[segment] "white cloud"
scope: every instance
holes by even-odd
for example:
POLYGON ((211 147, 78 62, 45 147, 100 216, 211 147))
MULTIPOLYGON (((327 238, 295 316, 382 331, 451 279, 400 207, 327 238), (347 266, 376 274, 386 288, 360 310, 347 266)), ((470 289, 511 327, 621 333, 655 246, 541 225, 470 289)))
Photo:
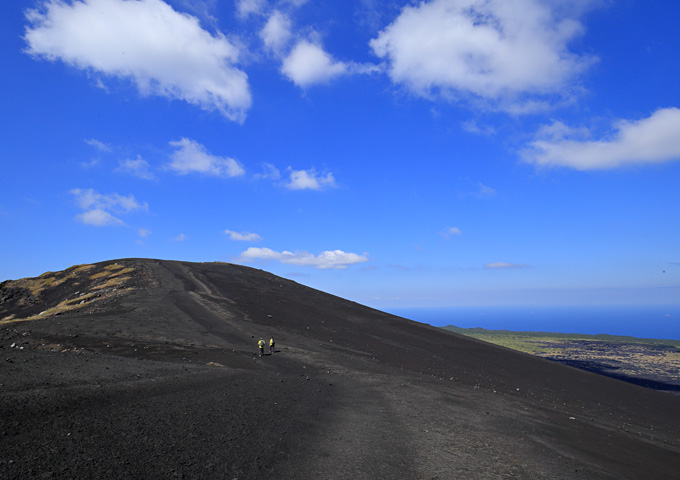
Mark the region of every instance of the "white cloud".
POLYGON ((306 251, 298 251, 294 253, 289 251, 277 252, 268 248, 259 248, 251 247, 240 254, 239 260, 245 262, 256 260, 275 260, 285 264, 289 264, 301 266, 309 266, 321 269, 343 269, 353 264, 368 262, 367 256, 344 252, 340 250, 329 251, 325 251, 316 256, 306 251))
POLYGON ((417 94, 428 97, 439 93, 446 97, 472 96, 485 99, 497 108, 520 112, 541 108, 542 102, 527 102, 527 95, 562 94, 572 81, 595 60, 569 52, 567 44, 584 30, 576 19, 559 17, 550 7, 550 3, 536 0, 432 0, 403 8, 398 18, 369 43, 376 55, 387 61, 389 74, 393 82, 405 86, 417 94))
POLYGON ((267 6, 266 0, 236 0, 236 7, 237 13, 240 18, 246 18, 252 15, 261 15, 264 11, 267 6))
POLYGON ((335 187, 336 185, 334 176, 330 172, 324 175, 318 173, 313 169, 309 170, 291 170, 288 182, 284 185, 288 188, 294 190, 303 190, 307 189, 312 190, 320 190, 327 187, 335 187))
POLYGON ((462 235, 462 233, 460 229, 456 227, 448 227, 441 235, 448 239, 454 236, 462 235))
POLYGON ((496 134, 496 130, 493 126, 489 125, 480 125, 477 121, 473 120, 470 120, 462 122, 461 126, 464 131, 485 136, 491 136, 496 134))
POLYGON ((477 197, 482 198, 487 197, 491 197, 497 195, 497 191, 491 187, 488 186, 483 184, 484 183, 478 182, 479 190, 477 194, 477 197))
POLYGON ((85 143, 101 151, 106 152, 111 152, 112 150, 110 146, 96 139, 86 139, 85 143))
POLYGON ((336 61, 317 44, 304 40, 297 43, 287 57, 283 60, 283 64, 281 68, 282 73, 297 85, 303 88, 320 83, 325 83, 336 77, 348 73, 348 67, 346 63, 336 61))
POLYGON ((289 17, 283 13, 275 10, 270 17, 260 33, 260 37, 267 48, 272 51, 278 53, 285 47, 286 47, 292 36, 291 29, 291 22, 289 17))
POLYGON ((115 217, 109 213, 101 209, 96 208, 82 213, 76 216, 78 220, 85 224, 96 226, 107 226, 124 225, 123 221, 115 217))
POLYGON ((281 176, 280 172, 277 167, 270 163, 264 162, 262 165, 263 169, 263 173, 254 175, 254 178, 260 179, 264 179, 279 180, 281 176))
POLYGON ((101 160, 97 158, 94 158, 88 161, 79 162, 80 165, 84 168, 92 168, 100 164, 101 160))
POLYGON ((177 12, 161 0, 76 0, 69 4, 59 0, 46 0, 44 8, 27 11, 26 16, 29 22, 24 38, 28 46, 26 52, 35 57, 53 61, 60 60, 77 68, 103 75, 131 79, 142 93, 183 100, 207 110, 217 110, 229 119, 242 121, 252 102, 246 74, 234 66, 238 59, 239 51, 221 32, 213 36, 202 28, 195 17, 177 12))
POLYGON ((139 178, 147 180, 155 180, 156 176, 151 171, 149 163, 142 159, 139 154, 136 159, 128 159, 120 161, 117 171, 128 173, 139 178))
POLYGON ((213 14, 217 9, 217 2, 220 0, 171 0, 167 2, 176 5, 180 5, 183 10, 199 18, 204 25, 216 26, 218 22, 217 18, 213 14))
POLYGON ((485 264, 485 268, 490 269, 509 269, 524 268, 528 268, 528 265, 522 264, 514 264, 506 262, 494 262, 496 263, 491 263, 485 264))
POLYGON ((245 232, 237 232, 229 230, 225 230, 225 233, 229 236, 231 240, 253 242, 262 240, 261 236, 255 233, 245 232))
POLYGON ((69 192, 75 196, 78 204, 82 209, 97 209, 110 210, 122 212, 128 212, 136 210, 147 210, 149 206, 145 203, 140 203, 135 199, 133 195, 125 196, 115 193, 108 195, 99 194, 92 189, 74 189, 69 192))
POLYGON ((615 132, 603 140, 588 140, 589 133, 583 129, 570 129, 560 122, 556 122, 540 131, 537 140, 533 141, 523 153, 524 160, 541 166, 562 166, 582 170, 590 170, 614 168, 628 164, 661 163, 680 159, 680 108, 664 108, 656 111, 650 117, 635 121, 619 121, 615 123, 615 132))
POLYGON ((298 86, 304 89, 313 85, 327 83, 338 76, 354 74, 372 74, 379 70, 378 66, 371 64, 361 64, 353 62, 347 62, 338 61, 328 54, 318 42, 300 39, 284 59, 281 68, 281 73, 298 86))
POLYGON ((176 237, 171 240, 178 242, 181 242, 186 240, 186 237, 184 233, 181 233, 176 237))
POLYGON ((75 217, 83 223, 95 226, 125 225, 123 221, 112 215, 111 211, 118 214, 127 213, 137 210, 148 210, 148 204, 137 202, 133 195, 123 196, 116 193, 108 195, 103 195, 98 193, 92 189, 74 189, 69 192, 75 196, 76 201, 79 206, 84 212, 75 217))
POLYGON ((143 238, 145 238, 149 236, 152 232, 148 230, 143 228, 139 228, 138 231, 139 236, 143 238))
POLYGON ((170 145, 178 149, 170 155, 172 161, 167 167, 183 175, 190 173, 200 173, 206 175, 222 177, 235 177, 244 175, 245 171, 241 164, 233 158, 227 158, 214 156, 208 153, 205 147, 197 142, 183 137, 181 140, 170 142, 170 145))

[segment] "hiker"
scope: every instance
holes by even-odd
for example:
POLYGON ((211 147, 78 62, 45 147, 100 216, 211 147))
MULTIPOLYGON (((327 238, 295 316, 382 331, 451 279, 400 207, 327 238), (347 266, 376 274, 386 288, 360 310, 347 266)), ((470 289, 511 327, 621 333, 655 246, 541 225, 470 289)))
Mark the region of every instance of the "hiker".
POLYGON ((275 341, 273 337, 272 337, 269 342, 270 352, 272 355, 275 351, 275 341))
POLYGON ((261 338, 258 342, 259 352, 259 356, 263 356, 264 352, 265 341, 262 339, 261 338))

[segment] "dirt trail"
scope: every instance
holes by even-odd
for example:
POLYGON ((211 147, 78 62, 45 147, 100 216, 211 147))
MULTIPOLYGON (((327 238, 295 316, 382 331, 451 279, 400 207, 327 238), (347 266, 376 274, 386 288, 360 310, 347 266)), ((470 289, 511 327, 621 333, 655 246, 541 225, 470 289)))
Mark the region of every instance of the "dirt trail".
POLYGON ((354 379, 342 379, 336 377, 333 384, 333 402, 323 413, 323 423, 311 439, 311 443, 304 451, 304 456, 283 471, 283 478, 320 478, 337 480, 391 478, 422 478, 417 473, 413 452, 419 447, 411 442, 411 436, 388 398, 379 391, 354 379))

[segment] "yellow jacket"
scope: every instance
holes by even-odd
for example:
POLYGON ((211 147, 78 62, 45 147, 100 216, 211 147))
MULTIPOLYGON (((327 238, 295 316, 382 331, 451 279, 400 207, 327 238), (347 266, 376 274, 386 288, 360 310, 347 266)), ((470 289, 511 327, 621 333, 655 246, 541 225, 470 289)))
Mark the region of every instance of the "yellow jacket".
POLYGON ((264 348, 265 344, 264 340, 260 340, 258 341, 258 345, 260 348, 264 348))

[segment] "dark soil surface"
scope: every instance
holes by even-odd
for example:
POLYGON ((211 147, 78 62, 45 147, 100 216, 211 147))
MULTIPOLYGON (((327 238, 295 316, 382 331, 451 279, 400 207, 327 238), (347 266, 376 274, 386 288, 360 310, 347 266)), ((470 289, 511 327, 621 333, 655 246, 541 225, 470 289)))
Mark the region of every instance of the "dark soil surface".
POLYGON ((286 479, 672 479, 680 472, 680 397, 636 386, 376 311, 252 268, 219 263, 190 263, 134 259, 125 259, 43 276, 39 282, 6 282, 0 285, 0 479, 62 478, 235 479, 281 478, 286 479), (256 342, 276 337, 276 353, 258 357, 256 342))

